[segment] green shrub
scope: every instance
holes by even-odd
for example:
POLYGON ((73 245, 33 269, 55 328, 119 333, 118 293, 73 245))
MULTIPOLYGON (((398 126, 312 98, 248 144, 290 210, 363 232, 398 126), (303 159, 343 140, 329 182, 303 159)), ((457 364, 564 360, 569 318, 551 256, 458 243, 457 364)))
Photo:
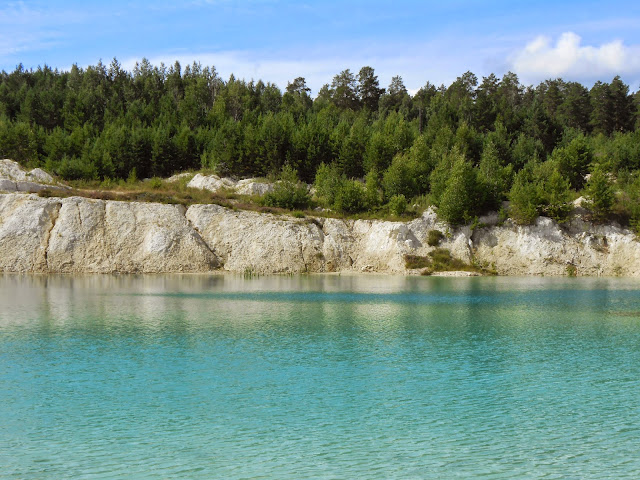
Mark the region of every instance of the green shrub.
POLYGON ((438 246, 445 237, 445 236, 441 231, 437 230, 431 230, 428 232, 427 239, 427 244, 430 246, 438 246))
POLYGON ((629 213, 629 223, 637 235, 640 236, 640 175, 637 175, 634 181, 630 182, 627 188, 626 194, 628 195, 629 201, 628 209, 629 213))
POLYGON ((127 181, 128 184, 134 184, 138 181, 137 172, 136 168, 134 166, 130 171, 126 181, 127 181))
POLYGON ((339 212, 346 213, 356 213, 364 211, 371 206, 377 205, 377 195, 378 185, 374 177, 368 174, 366 187, 359 181, 347 179, 345 175, 341 173, 337 165, 333 164, 329 165, 321 164, 317 171, 314 183, 316 194, 320 201, 325 205, 339 212))
POLYGON ((489 268, 485 265, 482 265, 475 262, 470 265, 459 259, 452 257, 449 249, 440 248, 436 248, 426 256, 410 255, 405 255, 405 265, 407 269, 424 269, 422 275, 429 275, 434 272, 455 271, 465 271, 496 275, 495 268, 489 268))
POLYGON ((431 170, 430 164, 419 161, 410 151, 409 153, 396 155, 393 160, 392 163, 384 173, 382 182, 385 194, 388 198, 395 195, 403 195, 407 198, 412 198, 427 191, 429 174, 431 170))
POLYGON ((401 215, 406 212, 407 206, 407 201, 403 194, 395 195, 389 200, 388 205, 389 211, 393 214, 397 216, 401 215))
POLYGON ((539 208, 541 204, 541 200, 539 196, 539 189, 534 181, 532 173, 529 168, 525 168, 516 174, 514 182, 508 196, 510 202, 509 209, 509 214, 516 223, 522 225, 532 224, 539 215, 539 208))
POLYGON ((463 223, 471 218, 479 207, 478 202, 478 185, 476 172, 470 162, 466 161, 463 156, 458 156, 453 165, 446 183, 445 189, 437 204, 438 208, 438 216, 453 224, 459 224, 463 223))
POLYGON ((323 163, 318 167, 315 178, 314 183, 317 197, 327 206, 331 207, 334 203, 336 194, 342 184, 346 181, 346 177, 341 172, 336 164, 327 165, 323 163))
POLYGON ((149 180, 149 186, 154 189, 158 189, 162 187, 163 185, 163 181, 161 178, 157 177, 154 177, 149 180))
POLYGON ((338 187, 334 197, 333 208, 338 211, 346 213, 355 213, 363 211, 367 209, 366 199, 365 198, 365 190, 363 186, 360 182, 353 180, 344 180, 338 187))
POLYGON ((97 178, 97 171, 95 167, 92 163, 83 162, 82 158, 64 156, 58 165, 54 166, 49 163, 48 162, 47 167, 52 169, 61 177, 66 180, 92 180, 97 178))
POLYGON ((488 143, 488 145, 484 148, 480 162, 478 166, 478 180, 481 193, 481 201, 484 208, 494 210, 500 206, 501 201, 505 199, 511 185, 513 174, 513 165, 502 166, 496 147, 492 143, 488 143))
POLYGON ((263 200, 264 205, 272 207, 277 207, 291 210, 298 209, 304 209, 308 207, 310 203, 310 197, 307 190, 307 187, 299 182, 296 170, 287 165, 283 168, 278 180, 275 185, 274 190, 264 195, 263 200))
POLYGON ((408 269, 418 269, 427 268, 431 266, 431 262, 430 258, 425 256, 413 255, 408 254, 404 256, 405 262, 405 267, 408 269))
POLYGON ((584 178, 588 171, 593 159, 593 153, 588 141, 589 140, 581 135, 572 140, 567 146, 555 148, 550 158, 557 163, 562 174, 569 180, 570 184, 573 189, 579 189, 583 187, 585 181, 584 178))
POLYGON ((567 178, 563 176, 559 170, 553 168, 552 174, 545 173, 541 175, 543 179, 540 182, 540 188, 539 197, 543 203, 542 212, 547 216, 559 222, 563 222, 567 220, 572 207, 570 202, 571 196, 570 184, 567 178))
POLYGON ((379 179, 378 172, 374 169, 370 170, 365 177, 365 201, 368 209, 377 208, 382 202, 381 188, 381 184, 379 179))
POLYGON ((606 172, 599 166, 595 167, 587 183, 585 190, 585 194, 587 198, 586 206, 592 213, 594 220, 603 221, 611 214, 611 210, 615 199, 613 189, 606 172))
POLYGON ((469 269, 469 265, 459 259, 452 257, 450 252, 448 249, 438 248, 429 253, 432 261, 432 271, 442 271, 465 270, 469 269))

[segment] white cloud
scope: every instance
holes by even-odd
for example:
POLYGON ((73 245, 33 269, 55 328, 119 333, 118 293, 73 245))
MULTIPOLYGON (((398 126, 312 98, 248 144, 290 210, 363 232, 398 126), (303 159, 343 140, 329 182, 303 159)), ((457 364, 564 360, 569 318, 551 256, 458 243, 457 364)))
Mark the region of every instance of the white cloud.
POLYGON ((513 55, 510 62, 512 69, 527 81, 535 82, 550 78, 562 77, 574 80, 594 80, 598 79, 609 80, 616 75, 628 76, 635 78, 640 77, 640 45, 625 45, 622 41, 617 40, 597 46, 583 45, 581 37, 572 32, 565 32, 559 38, 554 46, 550 37, 539 36, 513 55))

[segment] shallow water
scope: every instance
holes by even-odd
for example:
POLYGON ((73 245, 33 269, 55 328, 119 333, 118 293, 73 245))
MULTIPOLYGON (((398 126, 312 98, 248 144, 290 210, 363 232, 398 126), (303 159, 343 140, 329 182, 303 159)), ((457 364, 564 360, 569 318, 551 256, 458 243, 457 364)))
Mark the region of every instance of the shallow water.
POLYGON ((372 276, 237 277, 233 276, 34 276, 0 275, 0 478, 17 479, 209 478, 244 479, 357 478, 640 478, 640 281, 616 279, 472 278, 415 278, 372 276))

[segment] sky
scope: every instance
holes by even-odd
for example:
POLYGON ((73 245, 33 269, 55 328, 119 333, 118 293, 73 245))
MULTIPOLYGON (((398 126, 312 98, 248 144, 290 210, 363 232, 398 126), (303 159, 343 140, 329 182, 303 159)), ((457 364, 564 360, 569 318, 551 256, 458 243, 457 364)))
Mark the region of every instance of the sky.
POLYGON ((199 62, 204 66, 214 66, 222 78, 227 79, 232 72, 237 78, 271 81, 283 89, 296 77, 303 76, 314 93, 340 71, 349 69, 356 74, 362 66, 373 66, 383 87, 399 74, 412 93, 428 82, 448 85, 464 72, 473 71, 480 80, 491 73, 501 76, 511 70, 526 85, 557 77, 591 86, 596 80, 609 81, 618 74, 635 91, 640 89, 640 1, 526 1, 510 0, 368 1, 202 0, 172 1, 112 0, 108 2, 85 0, 0 0, 0 70, 13 71, 20 62, 26 69, 46 65, 67 71, 74 63, 83 68, 101 61, 108 65, 114 57, 129 71, 144 57, 156 65, 199 62))

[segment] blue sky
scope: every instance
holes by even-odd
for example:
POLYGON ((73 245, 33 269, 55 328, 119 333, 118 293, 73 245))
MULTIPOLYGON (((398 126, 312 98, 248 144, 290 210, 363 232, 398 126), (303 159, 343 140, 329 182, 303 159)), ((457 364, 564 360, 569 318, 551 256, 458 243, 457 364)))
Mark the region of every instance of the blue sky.
POLYGON ((45 64, 66 70, 75 62, 80 66, 95 65, 99 59, 108 64, 114 56, 129 70, 144 56, 154 63, 180 61, 183 65, 195 61, 214 66, 225 80, 232 72, 238 77, 275 82, 282 88, 295 77, 304 76, 314 91, 346 67, 356 72, 364 65, 372 66, 385 87, 393 75, 401 75, 412 92, 427 82, 448 84, 468 69, 480 78, 492 72, 501 75, 510 70, 516 72, 523 83, 530 84, 554 77, 580 81, 589 86, 596 80, 610 81, 617 73, 635 90, 640 89, 640 1, 549 1, 527 2, 496 0, 472 1, 349 1, 211 0, 171 1, 113 0, 109 2, 66 0, 0 1, 0 69, 11 71, 20 63, 31 69, 45 64))

